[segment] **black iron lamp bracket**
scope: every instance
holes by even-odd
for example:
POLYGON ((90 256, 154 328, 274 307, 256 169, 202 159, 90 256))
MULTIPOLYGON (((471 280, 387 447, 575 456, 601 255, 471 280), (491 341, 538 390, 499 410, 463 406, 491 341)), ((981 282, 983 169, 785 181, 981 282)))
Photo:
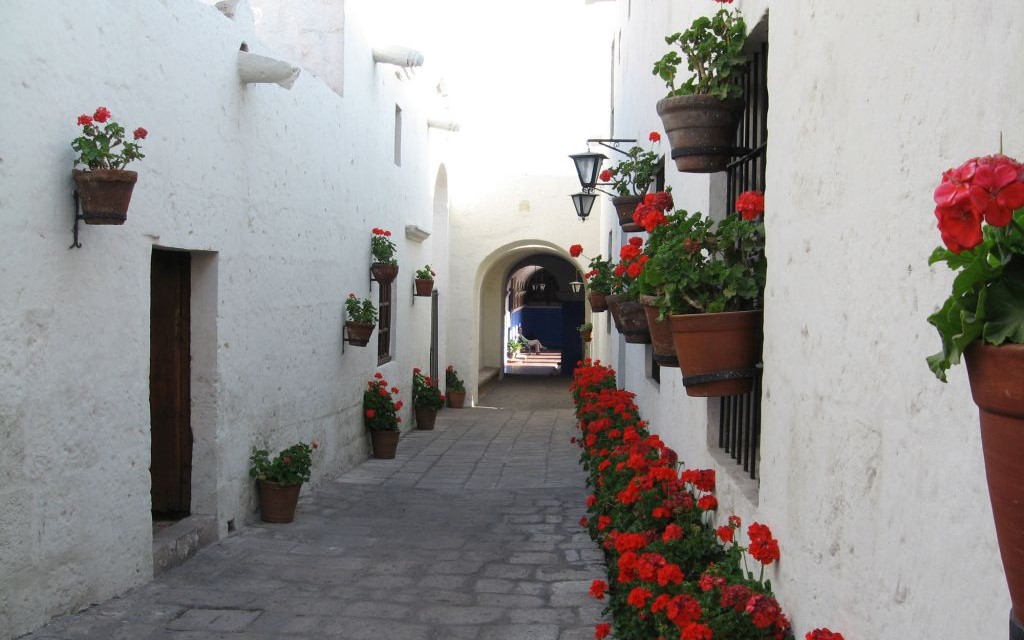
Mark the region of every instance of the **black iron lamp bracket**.
POLYGON ((625 143, 636 143, 637 139, 589 139, 586 141, 588 145, 592 143, 600 145, 612 150, 628 156, 628 152, 622 150, 618 145, 625 143))
POLYGON ((67 248, 70 249, 83 247, 79 241, 79 225, 80 221, 85 219, 85 217, 81 212, 80 208, 79 195, 77 190, 73 190, 72 196, 74 203, 74 210, 73 215, 74 219, 73 230, 73 243, 67 248))

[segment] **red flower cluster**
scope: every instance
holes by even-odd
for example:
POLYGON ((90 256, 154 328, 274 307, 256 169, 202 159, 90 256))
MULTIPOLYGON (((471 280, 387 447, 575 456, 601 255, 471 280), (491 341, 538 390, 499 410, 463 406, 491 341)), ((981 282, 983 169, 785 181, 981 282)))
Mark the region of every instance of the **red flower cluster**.
POLYGON ((633 237, 629 239, 628 243, 620 248, 620 261, 615 267, 613 271, 615 276, 621 278, 624 276, 635 279, 642 273, 644 265, 649 261, 649 256, 643 254, 642 246, 643 240, 638 237, 633 237))
POLYGON ((998 154, 969 160, 955 169, 950 169, 943 173, 941 182, 934 190, 935 214, 942 239, 949 250, 957 254, 982 242, 982 221, 992 226, 1003 227, 1010 223, 1013 211, 1024 206, 1024 167, 1014 159, 998 154))
POLYGON ((582 254, 583 250, 582 245, 578 244, 570 245, 569 252, 572 257, 578 257, 582 254))
POLYGON ((648 137, 649 141, 656 143, 660 141, 661 137, 659 133, 655 131, 651 131, 653 132, 650 132, 648 137))
POLYGON ((745 191, 738 195, 735 204, 735 208, 741 215, 744 220, 753 221, 763 214, 765 209, 763 192, 757 191, 745 191))
MULTIPOLYGON (((718 504, 713 493, 716 482, 714 469, 676 471, 677 455, 656 436, 649 435, 631 392, 615 389, 615 371, 589 359, 577 366, 571 387, 582 437, 574 439, 583 449, 583 465, 589 471, 592 493, 586 502, 593 517, 580 520, 607 553, 612 585, 597 579, 589 587, 592 597, 609 601, 608 608, 624 635, 669 640, 706 640, 722 636, 737 640, 793 640, 789 621, 764 582, 748 574, 740 561, 746 551, 764 566, 779 559, 779 547, 767 526, 756 522, 748 527, 750 550, 745 550, 735 540, 741 520, 729 515, 726 525, 715 528, 710 520, 718 504)), ((602 622, 594 631, 597 638, 610 636, 611 624, 602 622)), ((825 634, 806 640, 837 640, 825 634)), ((626 259, 632 254, 631 245, 624 247, 626 259)))
POLYGON ((807 633, 804 640, 844 640, 843 635, 837 632, 833 632, 826 628, 819 628, 807 633))
POLYGON ((372 228, 372 234, 375 235, 389 237, 393 234, 388 230, 377 228, 372 228))
POLYGON ((612 181, 613 175, 612 171, 608 169, 605 169, 600 172, 599 176, 599 180, 603 183, 608 183, 612 181))
POLYGON ((649 233, 659 226, 667 223, 667 219, 664 213, 675 207, 671 194, 668 190, 645 195, 643 201, 636 206, 633 215, 634 223, 642 226, 649 233))

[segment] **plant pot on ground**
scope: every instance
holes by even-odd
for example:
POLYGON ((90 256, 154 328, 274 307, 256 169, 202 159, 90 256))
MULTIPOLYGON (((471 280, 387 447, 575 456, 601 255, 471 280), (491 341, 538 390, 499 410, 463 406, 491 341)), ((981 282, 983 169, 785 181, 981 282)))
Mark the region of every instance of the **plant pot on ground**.
POLYGON ((446 378, 446 393, 448 406, 452 408, 463 408, 466 396, 465 384, 457 372, 453 365, 448 365, 445 372, 446 378))
POLYGON ((398 394, 398 387, 389 387, 387 380, 378 372, 373 379, 369 380, 363 394, 363 421, 370 434, 374 458, 383 459, 394 459, 400 433, 399 428, 401 417, 397 415, 403 405, 402 401, 395 401, 392 394, 398 394))
POLYGON ((437 413, 444 405, 446 399, 437 387, 437 380, 423 374, 420 368, 413 368, 413 402, 415 410, 416 428, 422 430, 432 430, 435 425, 437 413))
POLYGON ((251 455, 249 473, 257 482, 262 520, 271 523, 288 523, 293 521, 301 485, 310 479, 313 452, 320 446, 315 439, 311 444, 298 443, 281 451, 275 458, 271 459, 266 449, 254 449, 251 455))

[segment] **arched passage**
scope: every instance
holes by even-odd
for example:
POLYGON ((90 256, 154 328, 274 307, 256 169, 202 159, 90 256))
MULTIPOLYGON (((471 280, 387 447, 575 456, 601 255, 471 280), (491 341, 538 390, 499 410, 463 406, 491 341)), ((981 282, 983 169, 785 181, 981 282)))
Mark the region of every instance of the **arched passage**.
POLYGON ((481 263, 477 274, 478 326, 478 346, 481 372, 498 375, 505 371, 508 341, 520 325, 528 337, 537 337, 545 345, 559 351, 558 370, 550 372, 568 376, 582 354, 582 348, 576 328, 590 315, 582 293, 572 293, 570 283, 579 277, 578 267, 562 248, 540 240, 524 240, 500 247, 481 263), (543 289, 531 286, 545 284, 543 289))

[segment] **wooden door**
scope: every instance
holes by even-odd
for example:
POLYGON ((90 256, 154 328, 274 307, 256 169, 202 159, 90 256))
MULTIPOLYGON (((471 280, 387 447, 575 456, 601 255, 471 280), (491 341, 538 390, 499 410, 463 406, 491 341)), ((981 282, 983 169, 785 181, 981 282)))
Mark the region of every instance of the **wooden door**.
POLYGON ((179 518, 190 514, 192 450, 192 434, 190 420, 190 300, 191 258, 190 253, 153 249, 151 265, 151 356, 150 379, 152 510, 155 518, 179 518))

